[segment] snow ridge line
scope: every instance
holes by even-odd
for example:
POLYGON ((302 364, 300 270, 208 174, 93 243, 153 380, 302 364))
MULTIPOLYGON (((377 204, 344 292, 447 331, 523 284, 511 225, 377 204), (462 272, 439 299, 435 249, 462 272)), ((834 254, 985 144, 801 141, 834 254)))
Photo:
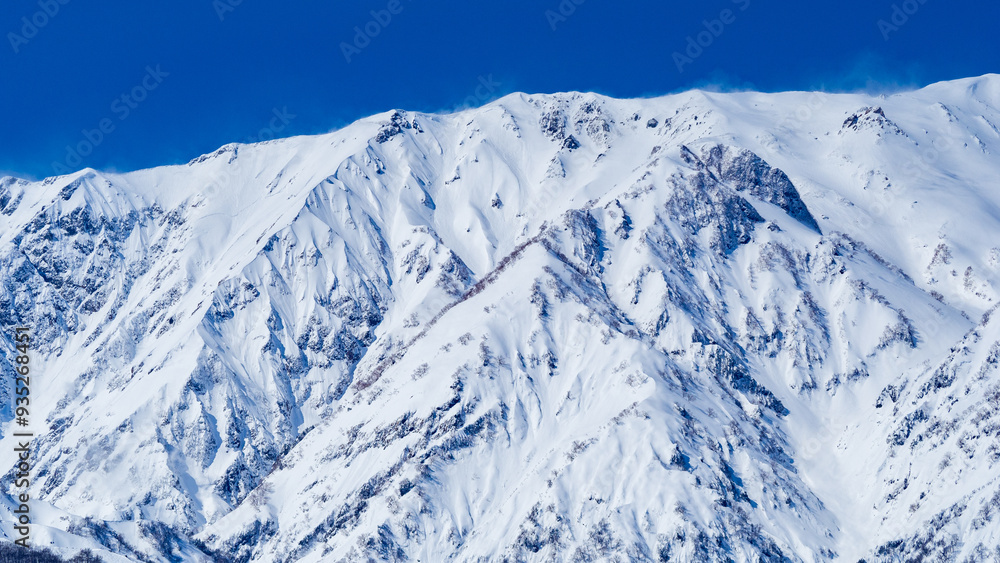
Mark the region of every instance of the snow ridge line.
POLYGON ((459 298, 443 308, 432 318, 427 322, 422 330, 398 350, 379 362, 364 379, 360 379, 355 385, 356 391, 361 391, 376 383, 385 370, 400 360, 415 343, 425 337, 430 329, 449 311, 456 306, 480 293, 491 284, 512 264, 519 258, 528 247, 541 242, 547 233, 549 228, 547 224, 543 224, 539 233, 519 245, 499 262, 496 267, 477 282, 459 298))

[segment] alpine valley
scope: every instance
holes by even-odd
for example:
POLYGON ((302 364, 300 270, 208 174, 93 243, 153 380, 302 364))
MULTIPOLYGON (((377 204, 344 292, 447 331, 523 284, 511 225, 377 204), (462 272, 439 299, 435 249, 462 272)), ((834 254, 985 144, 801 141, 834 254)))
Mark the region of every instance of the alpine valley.
POLYGON ((446 115, 388 111, 324 135, 227 146, 187 163, 119 174, 88 170, 35 182, 9 177, 0 180, 0 394, 3 542, 15 541, 16 493, 31 494, 31 543, 69 559, 86 548, 105 561, 416 562, 726 561, 777 562, 1000 561, 1000 300, 1000 75, 987 75, 890 95, 692 91, 658 98, 622 100, 592 94, 510 95, 478 108, 446 115), (15 386, 16 326, 31 333, 31 487, 17 489, 15 386))

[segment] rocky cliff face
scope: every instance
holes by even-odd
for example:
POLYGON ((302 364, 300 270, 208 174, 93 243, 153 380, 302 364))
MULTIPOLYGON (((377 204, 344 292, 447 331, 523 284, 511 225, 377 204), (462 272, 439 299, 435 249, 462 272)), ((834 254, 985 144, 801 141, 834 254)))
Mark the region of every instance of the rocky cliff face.
MULTIPOLYGON (((86 546, 106 559, 164 561, 648 561, 987 560, 998 555, 998 338, 994 312, 1000 275, 1000 194, 995 190, 1000 171, 1000 79, 989 75, 876 100, 861 95, 689 93, 650 100, 617 100, 582 94, 509 96, 482 108, 445 116, 392 111, 322 136, 229 146, 185 164, 117 175, 88 170, 35 183, 9 178, 0 180, 0 349, 13 355, 12 327, 29 326, 33 334, 36 541, 70 556, 86 546)), ((13 467, 12 372, 8 360, 0 385, 5 467, 13 467)))

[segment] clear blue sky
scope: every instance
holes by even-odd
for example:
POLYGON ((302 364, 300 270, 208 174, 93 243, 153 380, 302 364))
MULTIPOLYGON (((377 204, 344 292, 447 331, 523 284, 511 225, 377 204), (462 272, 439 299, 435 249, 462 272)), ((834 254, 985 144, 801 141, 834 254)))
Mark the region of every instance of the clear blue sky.
POLYGON ((35 178, 53 175, 54 163, 73 169, 88 167, 125 170, 185 161, 229 142, 329 131, 366 115, 394 108, 439 111, 513 92, 593 91, 620 97, 657 95, 694 87, 753 88, 768 91, 792 89, 893 89, 1000 71, 999 4, 968 0, 846 0, 818 2, 779 2, 762 0, 656 1, 613 0, 459 1, 403 0, 177 0, 163 1, 5 0, 0 7, 0 109, 0 170, 35 178))

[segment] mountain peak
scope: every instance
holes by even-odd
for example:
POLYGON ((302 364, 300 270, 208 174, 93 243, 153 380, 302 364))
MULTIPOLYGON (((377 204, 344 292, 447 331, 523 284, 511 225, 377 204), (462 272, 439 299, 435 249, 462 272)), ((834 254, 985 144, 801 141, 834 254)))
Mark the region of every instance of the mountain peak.
MULTIPOLYGON (((224 147, 183 164, 121 174, 88 170, 39 182, 0 179, 0 311, 6 331, 0 349, 14 356, 13 327, 32 327, 32 370, 45 376, 44 390, 32 395, 36 473, 30 489, 35 530, 66 556, 85 546, 109 560, 191 561, 612 560, 781 561, 971 559, 996 548, 995 401, 1000 249, 989 233, 1000 231, 997 152, 1000 148, 994 74, 883 98, 862 94, 697 92, 628 101, 590 93, 512 94, 481 107, 443 115, 390 110, 327 134, 224 147)), ((3 403, 3 452, 13 461, 15 413, 3 403)), ((13 397, 11 377, 0 388, 13 397)))

